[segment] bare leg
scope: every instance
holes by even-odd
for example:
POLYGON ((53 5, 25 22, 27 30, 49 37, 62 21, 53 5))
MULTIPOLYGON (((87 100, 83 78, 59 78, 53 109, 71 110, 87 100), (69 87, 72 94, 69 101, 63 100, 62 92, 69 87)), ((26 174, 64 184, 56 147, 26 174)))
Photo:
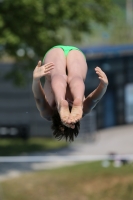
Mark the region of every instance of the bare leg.
POLYGON ((62 121, 66 123, 70 114, 69 109, 68 103, 65 99, 66 90, 67 84, 66 67, 66 58, 62 49, 58 48, 53 48, 55 49, 51 49, 47 54, 45 58, 45 59, 44 63, 53 62, 55 66, 53 70, 51 72, 50 76, 46 77, 49 81, 50 78, 51 83, 51 87, 54 94, 55 100, 57 107, 59 113, 62 121))
POLYGON ((67 59, 68 80, 69 87, 73 97, 73 105, 70 116, 68 122, 70 123, 74 123, 78 121, 82 118, 83 110, 83 103, 85 87, 84 82, 86 76, 87 70, 87 66, 86 61, 83 54, 79 51, 77 50, 73 50, 69 52, 67 59))
POLYGON ((55 95, 55 99, 58 111, 60 115, 62 122, 66 123, 68 120, 69 115, 70 115, 68 102, 65 100, 66 84, 67 84, 66 81, 65 77, 63 77, 63 76, 59 74, 54 74, 56 75, 52 76, 51 83, 51 85, 55 95))
POLYGON ((84 83, 81 78, 77 76, 78 77, 75 77, 70 81, 69 86, 70 84, 70 89, 73 96, 73 100, 74 99, 72 108, 70 118, 69 116, 69 121, 67 122, 72 123, 74 123, 78 121, 82 118, 83 110, 83 102, 84 92, 85 88, 84 83))

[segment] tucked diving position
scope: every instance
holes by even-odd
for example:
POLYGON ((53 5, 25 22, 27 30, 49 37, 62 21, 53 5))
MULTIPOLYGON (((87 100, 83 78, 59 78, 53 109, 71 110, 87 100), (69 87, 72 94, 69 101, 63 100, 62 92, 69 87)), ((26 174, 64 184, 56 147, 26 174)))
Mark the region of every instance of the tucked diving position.
POLYGON ((78 135, 80 124, 80 120, 93 109, 105 93, 108 85, 108 79, 106 75, 100 67, 96 67, 95 71, 98 76, 100 82, 96 89, 86 97, 84 96, 85 89, 85 85, 84 83, 86 76, 88 68, 85 57, 81 50, 75 47, 71 46, 64 46, 58 45, 49 50, 44 57, 43 62, 39 61, 36 67, 33 72, 33 78, 32 89, 36 104, 41 116, 45 119, 52 121, 52 125, 53 133, 56 138, 60 139, 64 137, 70 141, 74 141, 74 136, 78 135), (45 76, 45 82, 43 87, 41 83, 40 79, 45 76))

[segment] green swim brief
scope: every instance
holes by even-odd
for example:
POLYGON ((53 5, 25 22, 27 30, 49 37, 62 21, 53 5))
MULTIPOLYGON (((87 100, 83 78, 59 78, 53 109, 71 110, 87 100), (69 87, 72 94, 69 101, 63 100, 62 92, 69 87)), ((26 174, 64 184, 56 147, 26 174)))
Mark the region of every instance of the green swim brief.
MULTIPOLYGON (((59 45, 55 46, 48 50, 43 59, 43 62, 46 55, 51 49, 55 48, 59 48, 63 49, 65 56, 67 56, 70 51, 73 50, 77 50, 81 51, 84 56, 85 56, 81 50, 76 47, 72 46, 59 45)), ((85 57, 85 59, 86 59, 86 58, 85 57)))

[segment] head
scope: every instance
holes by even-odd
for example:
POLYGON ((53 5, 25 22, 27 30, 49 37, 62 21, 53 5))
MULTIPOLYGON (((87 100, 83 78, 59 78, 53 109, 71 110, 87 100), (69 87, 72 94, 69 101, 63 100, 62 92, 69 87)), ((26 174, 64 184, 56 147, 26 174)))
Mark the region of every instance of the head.
POLYGON ((68 141, 66 140, 73 141, 74 141, 74 137, 78 137, 77 136, 79 132, 80 127, 80 123, 79 122, 75 123, 75 128, 70 128, 64 125, 61 120, 58 112, 57 112, 53 115, 52 120, 52 127, 51 127, 53 131, 53 135, 59 140, 61 140, 63 138, 67 139, 65 140, 68 141))

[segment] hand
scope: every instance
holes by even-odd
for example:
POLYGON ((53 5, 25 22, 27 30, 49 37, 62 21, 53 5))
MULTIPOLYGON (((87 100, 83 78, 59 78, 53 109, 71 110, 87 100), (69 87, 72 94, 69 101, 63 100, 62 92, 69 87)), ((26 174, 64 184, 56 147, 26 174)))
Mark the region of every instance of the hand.
POLYGON ((95 69, 96 73, 98 76, 98 77, 103 85, 106 86, 108 85, 108 79, 105 73, 102 71, 100 67, 96 67, 95 69))
POLYGON ((38 64, 35 69, 33 73, 33 78, 36 80, 38 80, 42 77, 48 74, 50 74, 50 72, 53 68, 54 70, 54 65, 51 61, 51 63, 47 63, 47 64, 41 66, 41 61, 39 61, 38 64))

